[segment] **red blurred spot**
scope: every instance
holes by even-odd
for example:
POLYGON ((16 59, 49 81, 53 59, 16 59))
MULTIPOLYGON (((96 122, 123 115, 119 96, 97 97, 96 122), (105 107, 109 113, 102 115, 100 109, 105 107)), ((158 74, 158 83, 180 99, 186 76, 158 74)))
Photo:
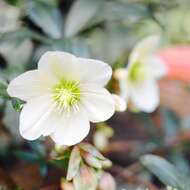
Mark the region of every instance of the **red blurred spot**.
POLYGON ((182 80, 188 82, 190 82, 190 46, 177 46, 179 47, 174 47, 166 49, 162 49, 158 51, 158 56, 165 61, 165 62, 168 67, 168 76, 166 77, 173 79, 182 80))

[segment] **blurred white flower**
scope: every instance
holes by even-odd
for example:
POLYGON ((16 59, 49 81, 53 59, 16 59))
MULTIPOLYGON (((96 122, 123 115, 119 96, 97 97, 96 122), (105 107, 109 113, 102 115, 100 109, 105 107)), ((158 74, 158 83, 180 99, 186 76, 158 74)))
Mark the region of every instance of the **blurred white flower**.
POLYGON ((152 112, 156 109, 159 104, 160 96, 159 88, 156 80, 165 75, 167 71, 166 67, 163 61, 157 57, 154 53, 159 44, 159 36, 151 36, 144 39, 139 43, 135 47, 130 56, 128 65, 126 69, 119 69, 115 71, 115 76, 119 81, 121 96, 127 100, 132 102, 132 103, 136 108, 145 112, 152 112))
POLYGON ((0 1, 0 32, 2 33, 12 31, 18 28, 19 26, 19 20, 18 22, 20 14, 20 13, 19 9, 14 7, 14 6, 9 5, 3 1, 0 1))
POLYGON ((45 136, 50 135, 55 142, 60 145, 73 145, 83 140, 89 132, 90 125, 89 121, 94 122, 101 122, 110 118, 113 114, 115 110, 115 103, 112 96, 104 87, 110 79, 112 72, 111 66, 101 61, 76 57, 71 54, 63 52, 46 52, 39 61, 38 66, 38 70, 29 71, 19 76, 12 81, 10 83, 7 90, 10 96, 19 98, 27 102, 22 109, 20 117, 20 133, 25 139, 32 140, 39 138, 41 135, 45 136))
POLYGON ((113 100, 114 98, 115 106, 115 110, 121 112, 125 111, 127 107, 127 105, 125 99, 120 96, 116 95, 117 94, 112 94, 113 100))

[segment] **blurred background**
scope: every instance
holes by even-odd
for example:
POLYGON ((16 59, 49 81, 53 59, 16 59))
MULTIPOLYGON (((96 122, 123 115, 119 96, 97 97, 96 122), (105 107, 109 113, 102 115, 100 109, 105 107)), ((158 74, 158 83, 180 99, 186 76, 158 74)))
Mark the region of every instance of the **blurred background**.
MULTIPOLYGON (((100 130, 94 126, 93 135, 88 140, 96 145, 113 162, 113 166, 109 171, 116 179, 119 189, 126 189, 133 190, 139 187, 148 187, 153 190, 164 189, 163 178, 156 178, 154 172, 157 168, 148 170, 143 167, 139 160, 142 155, 153 153, 164 157, 175 165, 176 171, 182 172, 186 177, 190 176, 190 74, 190 0, 185 0, 0 0, 0 98, 0 134, 0 188, 20 190, 54 190, 61 189, 60 179, 66 175, 62 169, 64 163, 51 161, 53 144, 50 140, 43 141, 43 139, 31 142, 24 141, 19 134, 19 113, 12 108, 19 109, 20 102, 16 99, 11 101, 6 99, 5 89, 7 84, 11 79, 27 70, 36 68, 38 59, 45 51, 58 50, 70 52, 78 56, 100 59, 110 64, 114 70, 127 65, 129 55, 135 44, 144 37, 154 34, 160 35, 162 40, 160 49, 157 53, 167 64, 169 71, 168 75, 159 82, 161 91, 161 106, 152 114, 139 113, 130 111, 122 113, 116 113, 105 125, 107 130, 100 130), (100 138, 107 142, 104 147, 100 147, 97 142, 100 138)), ((117 81, 113 78, 109 86, 110 90, 117 91, 117 81)), ((163 173, 165 165, 160 164, 163 173)))

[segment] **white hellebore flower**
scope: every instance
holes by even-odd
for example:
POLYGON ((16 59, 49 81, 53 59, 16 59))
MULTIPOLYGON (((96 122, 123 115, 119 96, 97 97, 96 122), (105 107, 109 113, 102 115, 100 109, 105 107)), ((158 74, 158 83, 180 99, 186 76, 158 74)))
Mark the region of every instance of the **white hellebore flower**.
POLYGON ((110 118, 113 114, 115 110, 115 103, 113 97, 104 87, 110 79, 112 72, 111 66, 101 61, 76 57, 71 54, 63 52, 46 52, 39 61, 37 70, 29 71, 19 76, 12 81, 10 83, 7 91, 10 96, 19 98, 27 102, 26 103, 21 111, 20 120, 20 133, 25 139, 32 140, 39 138, 41 135, 45 136, 50 135, 55 142, 59 145, 73 145, 83 140, 89 132, 90 126, 90 122, 101 122, 110 118))
POLYGON ((165 64, 154 53, 159 44, 159 36, 151 36, 144 39, 136 45, 129 58, 129 63, 126 69, 119 69, 115 72, 115 76, 119 81, 121 93, 121 96, 127 100, 127 101, 131 101, 136 108, 145 112, 152 112, 156 109, 159 104, 160 99, 160 95, 159 88, 156 80, 165 75, 167 71, 165 64))

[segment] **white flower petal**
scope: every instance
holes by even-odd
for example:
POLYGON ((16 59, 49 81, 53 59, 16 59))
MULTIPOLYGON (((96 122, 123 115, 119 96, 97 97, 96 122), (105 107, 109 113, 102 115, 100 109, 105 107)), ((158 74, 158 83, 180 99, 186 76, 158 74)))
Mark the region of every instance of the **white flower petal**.
POLYGON ((96 86, 88 85, 84 85, 86 86, 82 86, 81 95, 82 93, 81 102, 81 103, 85 110, 88 115, 90 121, 93 122, 100 122, 104 121, 108 119, 114 114, 115 108, 115 104, 112 96, 105 88, 101 88, 96 86))
POLYGON ((69 63, 73 61, 76 57, 73 55, 69 53, 60 51, 48 51, 42 55, 38 63, 38 69, 43 70, 43 69, 47 69, 52 66, 51 65, 51 64, 56 62, 57 61, 56 58, 60 60, 60 61, 62 60, 63 62, 59 62, 62 64, 69 63))
POLYGON ((112 74, 112 70, 110 66, 108 64, 101 61, 92 59, 78 58, 78 70, 80 70, 81 78, 81 82, 85 82, 88 81, 88 83, 92 83, 98 85, 102 87, 106 85, 110 79, 112 74))
POLYGON ((122 78, 124 79, 119 80, 120 94, 121 97, 126 100, 126 103, 128 101, 130 93, 130 84, 129 86, 127 78, 122 78))
POLYGON ((65 79, 84 82, 88 81, 90 83, 95 83, 101 86, 104 86, 110 79, 112 74, 112 70, 110 66, 107 64, 101 61, 91 59, 79 58, 78 58, 71 54, 63 52, 56 51, 54 52, 46 52, 41 58, 39 62, 38 66, 40 70, 48 70, 54 74, 59 79, 65 79), (91 72, 88 71, 93 71, 91 72))
POLYGON ((138 85, 135 85, 131 86, 130 95, 132 101, 137 108, 145 112, 152 112, 158 107, 159 103, 160 96, 159 91, 158 85, 157 85, 156 81, 152 80, 147 80, 149 81, 145 81, 138 85))
POLYGON ((129 65, 130 65, 138 61, 139 59, 139 61, 143 60, 147 57, 151 56, 154 52, 158 46, 160 41, 160 37, 155 35, 154 35, 147 37, 143 39, 143 40, 138 43, 137 44, 134 48, 130 56, 129 61, 129 65))
POLYGON ((34 140, 38 138, 42 135, 48 135, 53 132, 54 128, 54 127, 51 116, 55 108, 51 101, 50 96, 41 96, 41 97, 34 99, 25 104, 21 112, 20 119, 20 132, 22 137, 29 140, 34 140))
POLYGON ((55 142, 56 143, 60 145, 65 145, 70 146, 78 143, 82 141, 88 134, 90 129, 90 124, 87 115, 82 111, 78 112, 75 112, 71 113, 68 115, 63 115, 62 118, 58 118, 57 122, 55 124, 56 128, 55 132, 51 135, 52 138, 55 142))
POLYGON ((7 91, 10 96, 19 98, 25 101, 31 100, 31 99, 45 94, 49 91, 49 87, 50 87, 53 85, 54 81, 54 79, 49 75, 45 73, 42 73, 37 70, 31 70, 33 71, 28 71, 24 73, 12 80, 8 86, 7 91))
POLYGON ((117 111, 121 111, 121 112, 126 110, 127 106, 126 101, 121 97, 115 94, 112 94, 112 96, 115 102, 115 110, 117 111))
POLYGON ((128 82, 128 69, 124 68, 119 68, 121 69, 117 69, 114 73, 115 78, 117 79, 119 83, 120 97, 123 97, 121 98, 125 99, 125 101, 128 101, 129 93, 129 85, 127 84, 128 82))
POLYGON ((80 78, 80 73, 77 67, 77 60, 75 56, 71 54, 65 52, 55 51, 49 51, 42 55, 42 56, 39 61, 38 65, 38 69, 44 71, 52 73, 55 76, 60 80, 62 79, 67 80, 79 80, 80 78))
POLYGON ((154 56, 150 57, 147 61, 148 67, 149 65, 150 72, 152 76, 159 79, 160 78, 166 75, 168 71, 167 67, 163 60, 157 56, 154 56))

